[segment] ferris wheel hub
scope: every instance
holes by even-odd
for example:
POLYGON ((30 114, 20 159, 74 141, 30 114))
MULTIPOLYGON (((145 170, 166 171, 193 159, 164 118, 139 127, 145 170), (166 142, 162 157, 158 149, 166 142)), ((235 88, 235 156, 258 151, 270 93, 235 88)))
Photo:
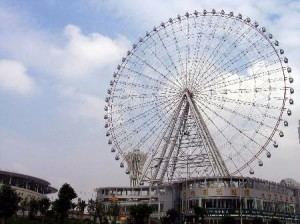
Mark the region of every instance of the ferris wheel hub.
POLYGON ((184 91, 184 95, 188 95, 189 97, 193 98, 194 94, 193 93, 190 89, 186 88, 184 91))

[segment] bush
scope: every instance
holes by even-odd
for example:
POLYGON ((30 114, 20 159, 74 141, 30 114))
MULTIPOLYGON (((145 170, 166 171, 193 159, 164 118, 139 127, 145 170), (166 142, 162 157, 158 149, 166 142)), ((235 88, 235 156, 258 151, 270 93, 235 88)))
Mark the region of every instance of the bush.
POLYGON ((234 224, 235 223, 235 219, 234 218, 229 216, 225 216, 224 218, 223 216, 221 223, 224 224, 234 224))
POLYGON ((257 217, 253 219, 252 223, 255 224, 263 224, 264 223, 262 218, 259 218, 257 217))

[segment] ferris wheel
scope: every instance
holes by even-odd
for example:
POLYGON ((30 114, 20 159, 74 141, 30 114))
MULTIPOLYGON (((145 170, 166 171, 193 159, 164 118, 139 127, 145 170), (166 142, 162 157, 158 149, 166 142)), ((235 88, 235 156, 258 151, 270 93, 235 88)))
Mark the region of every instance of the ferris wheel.
POLYGON ((284 136, 283 127, 289 125, 284 115, 291 115, 291 111, 288 107, 294 103, 291 97, 295 90, 290 86, 293 81, 287 59, 284 55, 284 50, 279 47, 279 42, 263 27, 240 14, 213 11, 195 12, 169 19, 141 37, 118 66, 107 92, 105 114, 108 142, 112 146, 111 151, 116 153, 115 159, 120 161, 120 167, 126 167, 126 173, 130 175, 133 185, 142 184, 146 181, 155 182, 165 182, 203 176, 218 176, 243 175, 245 171, 254 174, 254 167, 263 165, 264 158, 271 158, 271 149, 279 147, 276 138, 284 136))

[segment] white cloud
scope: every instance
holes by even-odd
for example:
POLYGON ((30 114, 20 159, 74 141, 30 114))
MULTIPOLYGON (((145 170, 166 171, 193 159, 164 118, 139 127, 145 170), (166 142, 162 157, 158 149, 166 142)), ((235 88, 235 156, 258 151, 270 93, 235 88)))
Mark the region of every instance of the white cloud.
POLYGON ((103 125, 104 107, 105 103, 104 100, 94 95, 80 92, 73 88, 69 87, 62 90, 62 95, 65 97, 69 99, 70 103, 69 108, 70 113, 76 120, 81 119, 87 119, 97 121, 97 125, 101 125, 101 128, 103 125))
POLYGON ((21 63, 17 61, 11 60, 0 60, 0 88, 9 91, 22 95, 26 95, 31 94, 34 88, 34 80, 27 74, 27 70, 25 66, 21 63))
POLYGON ((76 25, 67 25, 64 30, 64 34, 67 38, 66 44, 61 48, 56 47, 49 52, 50 56, 55 60, 57 65, 56 68, 58 74, 66 78, 81 78, 94 73, 107 66, 117 62, 120 58, 125 52, 129 45, 129 41, 124 37, 120 36, 115 39, 110 38, 99 33, 92 33, 85 36, 76 25))
POLYGON ((34 28, 27 20, 23 18, 17 12, 10 9, 4 10, 0 8, 0 18, 4 22, 0 24, 0 49, 2 53, 13 59, 21 62, 39 73, 39 79, 50 78, 66 81, 82 79, 101 73, 102 69, 109 67, 117 63, 124 54, 130 45, 129 41, 125 36, 119 35, 115 37, 110 37, 98 32, 84 33, 78 26, 71 24, 66 25, 61 32, 51 33, 41 29, 34 28))

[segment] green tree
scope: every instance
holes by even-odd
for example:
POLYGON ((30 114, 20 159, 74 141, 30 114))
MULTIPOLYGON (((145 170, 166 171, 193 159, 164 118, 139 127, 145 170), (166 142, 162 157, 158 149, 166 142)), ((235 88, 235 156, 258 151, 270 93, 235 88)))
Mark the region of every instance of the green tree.
POLYGON ((270 222, 270 224, 281 224, 281 221, 277 219, 273 218, 270 222))
POLYGON ((45 198, 47 197, 43 198, 39 201, 38 205, 39 203, 39 210, 42 216, 42 224, 44 224, 45 217, 50 207, 50 203, 51 205, 49 198, 45 198))
POLYGON ((87 205, 85 201, 83 199, 82 201, 80 197, 78 200, 77 207, 79 211, 81 218, 83 217, 84 211, 87 205))
POLYGON ((141 204, 137 205, 134 205, 129 208, 129 211, 130 215, 133 219, 136 224, 140 224, 147 223, 149 217, 153 211, 153 208, 150 206, 146 204, 141 204))
POLYGON ((222 218, 222 222, 220 223, 225 224, 234 224, 235 223, 235 219, 234 218, 229 216, 226 216, 222 218))
POLYGON ((2 185, 0 189, 0 216, 1 222, 2 224, 6 223, 6 219, 10 217, 16 213, 18 209, 18 204, 20 200, 20 199, 17 194, 11 187, 6 185, 2 185))
POLYGON ((197 223, 199 223, 199 217, 200 219, 200 223, 203 224, 204 224, 204 219, 207 213, 205 208, 197 206, 196 206, 193 208, 194 212, 194 213, 196 217, 197 223))
POLYGON ((179 219, 179 214, 177 210, 175 209, 169 209, 166 213, 166 221, 167 223, 171 223, 172 224, 177 223, 177 222, 179 219))
POLYGON ((257 217, 253 219, 252 223, 257 224, 263 224, 264 223, 262 218, 257 217))
POLYGON ((58 215, 59 221, 60 224, 64 223, 65 218, 68 216, 68 212, 72 207, 72 200, 76 198, 77 196, 76 192, 74 190, 69 184, 65 183, 60 189, 58 195, 58 199, 55 200, 53 204, 53 209, 56 213, 58 215))
POLYGON ((25 217, 25 211, 28 211, 29 209, 29 204, 28 197, 27 197, 23 199, 22 199, 20 203, 19 207, 22 212, 22 216, 25 217))
POLYGON ((30 218, 34 218, 36 215, 39 209, 39 203, 36 199, 32 198, 31 199, 29 202, 29 216, 30 218))
POLYGON ((113 223, 116 223, 117 219, 118 215, 119 217, 120 210, 120 206, 116 203, 114 203, 110 206, 109 211, 109 217, 110 215, 113 219, 113 223))
POLYGON ((98 217, 99 219, 100 224, 102 223, 102 219, 103 213, 102 205, 98 202, 92 199, 89 199, 87 205, 87 210, 90 216, 93 217, 93 223, 95 224, 97 220, 98 217))
POLYGON ((103 205, 100 201, 96 201, 96 207, 95 214, 96 218, 93 220, 95 220, 95 222, 98 217, 99 219, 100 224, 103 223, 105 223, 105 219, 107 219, 107 217, 105 217, 105 210, 103 205))

